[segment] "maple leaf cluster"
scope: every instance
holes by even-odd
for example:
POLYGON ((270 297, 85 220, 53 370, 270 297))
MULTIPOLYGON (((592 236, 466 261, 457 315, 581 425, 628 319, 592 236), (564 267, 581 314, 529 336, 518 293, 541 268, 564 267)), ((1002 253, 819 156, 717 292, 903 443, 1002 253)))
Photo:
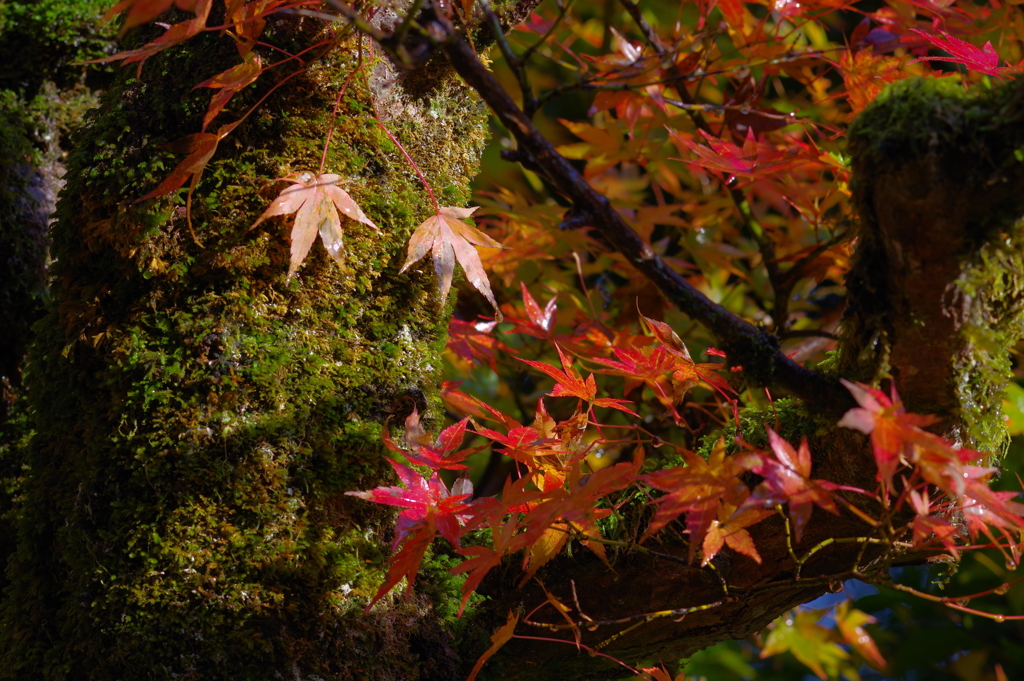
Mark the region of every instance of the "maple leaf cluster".
POLYGON ((1012 500, 1018 493, 993 491, 988 484, 997 472, 996 467, 978 465, 988 458, 985 454, 969 449, 955 447, 943 439, 921 428, 936 422, 935 418, 905 413, 894 387, 889 396, 879 390, 846 382, 860 406, 846 413, 839 424, 870 435, 884 499, 894 494, 894 479, 898 471, 905 472, 896 505, 909 502, 914 511, 913 541, 916 545, 941 544, 954 556, 960 555, 958 546, 964 543, 964 528, 954 525, 952 518, 963 518, 969 538, 973 541, 980 536, 988 538, 992 546, 1004 552, 1008 565, 1017 566, 1020 562, 1024 532, 1024 504, 1012 500))
MULTIPOLYGON (((435 537, 444 537, 463 560, 451 573, 466 574, 460 613, 489 572, 513 554, 522 553, 522 584, 575 540, 607 562, 607 547, 599 521, 618 511, 639 489, 663 492, 648 502, 656 508, 640 540, 641 544, 681 518, 689 546, 689 561, 706 566, 726 547, 759 564, 762 560, 748 528, 787 508, 787 531, 797 546, 814 508, 836 515, 850 502, 835 494, 841 490, 877 500, 896 516, 908 505, 916 515, 897 531, 918 546, 940 545, 953 554, 983 534, 1016 565, 1024 538, 1024 504, 1010 500, 1017 494, 993 491, 985 484, 995 469, 975 465, 979 453, 956 448, 918 427, 933 419, 904 413, 894 392, 889 396, 862 384, 847 385, 861 406, 847 412, 840 424, 871 435, 878 466, 879 489, 873 493, 812 478, 812 455, 805 437, 797 448, 765 425, 770 451, 758 450, 737 436, 731 454, 725 438, 719 438, 706 458, 677 447, 682 465, 642 474, 644 455, 639 448, 630 460, 595 470, 585 464, 589 446, 584 434, 597 399, 558 346, 564 369, 543 365, 536 367, 558 381, 549 396, 576 398, 574 415, 562 422, 554 419, 540 400, 534 422, 528 427, 481 401, 449 387, 449 403, 498 424, 500 429, 477 426, 473 432, 519 465, 519 479, 508 478, 499 497, 472 497, 472 484, 463 476, 450 489, 437 478, 439 469, 464 470, 463 460, 486 447, 461 449, 470 416, 443 430, 434 441, 423 432, 416 411, 406 420, 404 448, 385 435, 386 447, 430 471, 429 477, 389 459, 404 486, 348 493, 376 503, 401 506, 387 577, 368 609, 404 578, 411 589, 424 554, 435 537), (463 546, 459 539, 475 527, 489 530, 490 543, 463 546), (751 488, 747 473, 759 475, 761 482, 751 488), (903 482, 897 496, 892 483, 899 473, 903 482), (953 517, 964 517, 967 527, 955 527, 953 517)), ((875 620, 844 602, 835 612, 835 628, 821 625, 812 611, 799 611, 770 631, 761 657, 790 651, 822 678, 851 668, 850 655, 840 644, 850 645, 870 664, 882 670, 887 664, 863 626, 875 620)), ((518 617, 512 614, 477 667, 513 636, 518 617)), ((642 669, 652 679, 672 678, 661 668, 642 669)), ((601 406, 636 416, 616 402, 601 406)))
MULTIPOLYGON (((453 356, 471 364, 498 368, 503 356, 531 367, 554 382, 537 404, 532 424, 526 425, 488 403, 448 385, 443 394, 450 409, 466 417, 441 432, 435 442, 425 435, 415 411, 405 424, 405 448, 384 437, 388 449, 431 471, 431 477, 409 482, 410 468, 400 468, 401 479, 434 511, 416 510, 416 534, 411 538, 400 516, 395 542, 406 541, 389 562, 388 576, 375 601, 404 577, 411 586, 430 537, 442 535, 465 560, 451 571, 465 574, 462 607, 490 571, 512 554, 522 553, 523 583, 576 540, 603 560, 609 560, 601 522, 643 489, 655 510, 639 540, 645 543, 675 523, 688 538, 688 560, 707 567, 725 547, 759 564, 762 560, 749 528, 783 511, 794 546, 799 545, 814 508, 837 516, 843 508, 864 515, 838 491, 876 500, 893 517, 910 508, 914 517, 897 530, 917 547, 939 546, 957 556, 961 546, 983 536, 1017 563, 1024 529, 1024 505, 1012 500, 1014 493, 993 492, 987 484, 995 469, 976 465, 981 454, 956 447, 922 429, 936 419, 904 412, 897 395, 854 383, 845 384, 860 406, 849 411, 838 424, 870 435, 878 471, 879 490, 868 491, 813 478, 811 449, 806 437, 796 447, 765 424, 768 448, 762 451, 737 434, 732 443, 720 437, 705 457, 662 440, 656 446, 673 450, 681 464, 644 474, 644 440, 636 435, 618 444, 635 450, 606 468, 593 459, 595 449, 616 444, 606 435, 595 438, 587 431, 621 427, 636 432, 641 417, 626 400, 604 396, 594 374, 584 375, 575 366, 578 360, 594 364, 606 376, 620 378, 626 395, 646 388, 674 422, 683 420, 676 406, 699 385, 727 409, 737 392, 720 376, 721 364, 693 362, 685 344, 668 324, 639 314, 638 319, 649 335, 619 335, 588 320, 568 334, 557 332, 558 305, 554 296, 542 307, 523 285, 522 308, 508 308, 506 336, 519 336, 552 346, 561 366, 518 357, 513 344, 496 337, 497 322, 453 322, 449 343, 453 356), (440 501, 451 498, 436 476, 441 469, 465 471, 465 459, 489 447, 515 463, 517 475, 506 480, 500 497, 480 497, 442 508, 440 501), (489 529, 490 545, 460 546, 458 537, 473 528, 489 529), (567 400, 574 407, 558 419, 545 402, 567 400), (459 450, 464 437, 471 433, 485 443, 459 450), (452 517, 444 533, 429 517, 452 517), (966 525, 957 528, 953 517, 966 517, 966 525), (748 475, 757 475, 760 482, 751 486, 748 475), (470 420, 494 424, 469 427, 470 420)), ((352 494, 380 503, 393 504, 399 488, 385 487, 352 494)), ((766 655, 784 649, 768 645, 766 655)))

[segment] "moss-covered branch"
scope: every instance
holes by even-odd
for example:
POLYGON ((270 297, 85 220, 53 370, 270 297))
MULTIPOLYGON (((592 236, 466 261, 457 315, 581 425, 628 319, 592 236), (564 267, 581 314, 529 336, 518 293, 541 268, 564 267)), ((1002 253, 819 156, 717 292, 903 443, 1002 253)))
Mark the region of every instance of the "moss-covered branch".
POLYGON ((1022 235, 1018 220, 1024 208, 1024 88, 1019 80, 988 90, 966 92, 960 84, 944 79, 911 80, 892 85, 851 127, 849 140, 856 180, 855 199, 864 222, 854 266, 848 277, 851 310, 846 321, 839 372, 868 382, 891 376, 910 410, 943 415, 947 434, 981 449, 998 452, 1006 441, 1000 411, 1002 391, 1009 376, 1009 349, 1020 336, 1024 312, 1024 279, 1021 259, 1022 235))

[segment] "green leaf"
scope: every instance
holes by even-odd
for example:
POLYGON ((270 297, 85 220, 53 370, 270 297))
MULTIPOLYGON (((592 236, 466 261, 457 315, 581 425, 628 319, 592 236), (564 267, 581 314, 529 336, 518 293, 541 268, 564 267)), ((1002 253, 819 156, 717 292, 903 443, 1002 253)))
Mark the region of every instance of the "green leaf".
POLYGON ((1004 391, 1003 400, 1003 411, 1007 421, 1009 435, 1014 436, 1024 433, 1024 387, 1015 382, 1011 382, 1004 391))
POLYGON ((852 681, 860 681, 855 669, 849 662, 850 654, 836 643, 837 637, 834 630, 819 625, 820 612, 809 610, 797 610, 775 621, 761 652, 762 658, 789 651, 821 679, 836 679, 841 674, 852 681))

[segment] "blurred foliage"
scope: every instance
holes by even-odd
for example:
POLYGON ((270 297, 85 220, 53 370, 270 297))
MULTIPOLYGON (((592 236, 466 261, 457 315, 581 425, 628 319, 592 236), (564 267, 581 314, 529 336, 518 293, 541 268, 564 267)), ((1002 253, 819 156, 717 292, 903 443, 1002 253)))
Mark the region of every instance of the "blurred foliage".
POLYGON ((111 3, 106 0, 34 0, 12 1, 0 2, 0 88, 19 92, 27 99, 33 98, 46 81, 54 82, 62 89, 84 81, 88 74, 95 74, 90 86, 106 80, 109 69, 98 69, 75 63, 104 56, 114 50, 115 25, 101 23, 100 19, 111 3))

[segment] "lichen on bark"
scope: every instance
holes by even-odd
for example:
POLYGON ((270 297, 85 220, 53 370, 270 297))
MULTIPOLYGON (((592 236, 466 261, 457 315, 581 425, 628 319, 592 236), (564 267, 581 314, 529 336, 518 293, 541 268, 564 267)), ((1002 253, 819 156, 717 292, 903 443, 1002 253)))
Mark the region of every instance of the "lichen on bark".
MULTIPOLYGON (((19 543, 8 573, 13 583, 2 604, 0 677, 27 679, 151 679, 201 675, 203 679, 330 678, 455 678, 457 668, 450 631, 428 596, 451 602, 459 581, 426 565, 435 582, 410 602, 388 601, 364 618, 361 609, 379 585, 389 542, 390 515, 344 497, 344 491, 373 486, 388 477, 380 446, 380 427, 389 416, 400 419, 415 406, 437 418, 436 387, 448 316, 429 270, 398 274, 408 236, 432 208, 418 178, 373 118, 379 92, 361 74, 352 78, 334 121, 331 114, 338 88, 362 58, 364 74, 375 65, 367 44, 343 35, 221 144, 191 199, 192 235, 186 223, 184 192, 137 204, 181 160, 159 146, 198 131, 209 93, 191 87, 238 61, 231 41, 210 34, 147 61, 139 78, 126 69, 105 97, 73 154, 53 233, 52 303, 30 354, 35 435, 25 455, 31 471, 20 512, 19 543), (273 178, 316 168, 332 121, 336 127, 325 170, 350 179, 347 189, 383 231, 379 234, 354 223, 345 225, 345 264, 340 268, 317 247, 291 282, 286 282, 289 223, 283 217, 249 228, 282 185, 273 178)), ((401 81, 390 83, 388 124, 446 203, 462 205, 487 132, 483 109, 454 79, 443 75, 411 94, 401 81)), ((292 17, 272 21, 267 35, 284 46, 326 36, 320 22, 292 17)), ((233 120, 271 86, 271 74, 233 102, 223 120, 233 120)))

